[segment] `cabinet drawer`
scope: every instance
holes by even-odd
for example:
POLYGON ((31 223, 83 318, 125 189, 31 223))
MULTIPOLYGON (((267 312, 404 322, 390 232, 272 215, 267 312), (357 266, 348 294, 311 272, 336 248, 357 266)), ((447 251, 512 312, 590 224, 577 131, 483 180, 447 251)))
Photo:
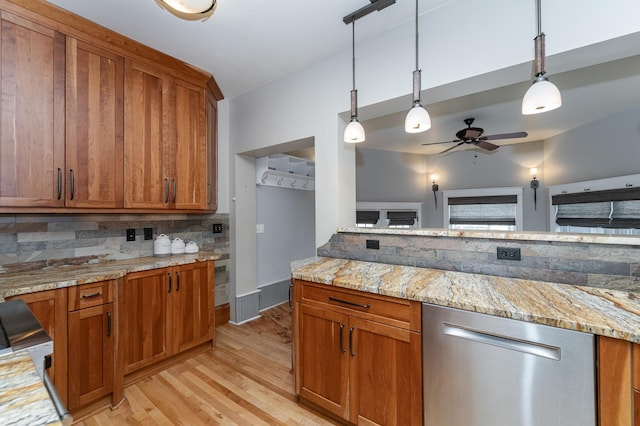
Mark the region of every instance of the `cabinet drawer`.
POLYGON ((77 310, 109 303, 113 301, 113 280, 79 285, 68 288, 68 310, 73 311, 77 310))
POLYGON ((420 331, 420 303, 403 299, 373 294, 303 281, 296 281, 303 286, 300 293, 301 301, 305 303, 316 304, 329 305, 346 314, 416 331, 420 331))

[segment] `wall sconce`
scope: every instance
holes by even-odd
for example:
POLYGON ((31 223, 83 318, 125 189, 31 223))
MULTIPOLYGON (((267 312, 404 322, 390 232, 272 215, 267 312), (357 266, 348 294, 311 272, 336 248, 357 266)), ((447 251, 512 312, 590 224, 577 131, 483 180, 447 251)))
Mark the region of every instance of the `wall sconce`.
POLYGON ((439 187, 437 183, 436 184, 437 175, 432 174, 430 177, 432 181, 432 189, 434 196, 435 207, 437 210, 437 195, 436 193, 439 189, 439 187))
POLYGON ((530 172, 532 176, 532 180, 530 182, 530 186, 534 191, 534 210, 537 210, 537 190, 539 187, 539 182, 537 179, 537 167, 536 169, 535 167, 530 169, 530 172))

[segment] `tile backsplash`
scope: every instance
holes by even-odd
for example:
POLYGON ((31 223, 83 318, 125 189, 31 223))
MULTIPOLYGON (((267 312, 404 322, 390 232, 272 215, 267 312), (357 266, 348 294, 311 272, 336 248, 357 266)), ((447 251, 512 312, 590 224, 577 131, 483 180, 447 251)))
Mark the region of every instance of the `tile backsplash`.
POLYGON ((216 306, 228 302, 229 222, 229 214, 62 214, 58 215, 30 214, 1 214, 0 219, 0 273, 27 271, 65 264, 89 264, 107 261, 153 256, 153 240, 144 240, 143 228, 153 228, 153 239, 159 234, 166 234, 173 238, 179 237, 186 242, 193 241, 197 243, 201 250, 214 251, 223 257, 215 263, 216 306), (126 229, 136 229, 136 240, 130 242, 126 242, 126 229), (213 223, 223 223, 223 234, 212 234, 213 223))

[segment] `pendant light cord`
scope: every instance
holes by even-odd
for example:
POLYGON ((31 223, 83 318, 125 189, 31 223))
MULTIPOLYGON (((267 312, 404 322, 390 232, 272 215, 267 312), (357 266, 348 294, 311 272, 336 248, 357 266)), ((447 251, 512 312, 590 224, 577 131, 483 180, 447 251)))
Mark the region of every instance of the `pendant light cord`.
POLYGON ((418 70, 419 68, 418 53, 419 55, 419 45, 418 20, 418 4, 419 0, 416 0, 415 5, 416 3, 415 10, 416 10, 415 15, 415 35, 416 33, 415 49, 416 65, 415 69, 418 70))
POLYGON ((353 20, 352 23, 352 90, 355 90, 355 20, 353 20))
POLYGON ((541 0, 536 0, 537 10, 537 20, 538 34, 539 36, 542 32, 541 25, 541 0))

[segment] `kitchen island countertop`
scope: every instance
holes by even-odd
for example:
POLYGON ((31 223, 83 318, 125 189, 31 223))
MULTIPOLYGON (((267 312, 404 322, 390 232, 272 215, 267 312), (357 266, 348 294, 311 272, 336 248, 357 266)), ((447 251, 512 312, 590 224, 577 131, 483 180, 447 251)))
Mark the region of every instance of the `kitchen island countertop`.
POLYGON ((39 377, 30 355, 25 350, 0 356, 0 370, 2 379, 0 381, 0 416, 3 424, 22 425, 60 425, 60 419, 41 378, 39 377))
POLYGON ((606 289, 485 275, 325 257, 312 257, 291 263, 292 277, 299 279, 346 288, 482 313, 600 335, 640 343, 640 294, 606 289))

